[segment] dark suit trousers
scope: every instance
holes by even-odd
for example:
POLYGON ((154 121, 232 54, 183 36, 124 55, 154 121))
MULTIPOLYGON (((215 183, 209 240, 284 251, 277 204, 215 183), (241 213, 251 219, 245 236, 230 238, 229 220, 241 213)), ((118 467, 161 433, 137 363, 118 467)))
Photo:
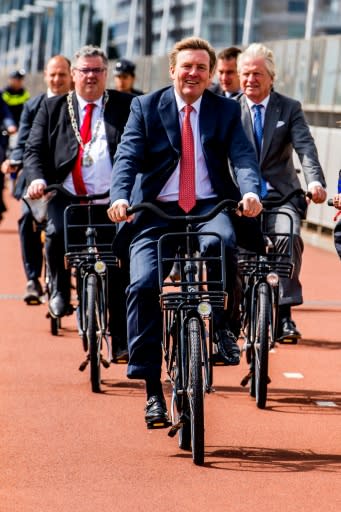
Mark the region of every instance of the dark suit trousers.
MULTIPOLYGON (((140 379, 151 378, 160 378, 161 374, 162 352, 161 346, 162 336, 162 315, 159 300, 158 265, 157 256, 157 242, 162 234, 177 231, 184 231, 177 223, 169 223, 160 219, 148 217, 130 245, 130 284, 128 288, 127 305, 128 341, 129 352, 128 377, 140 379)), ((232 289, 236 274, 236 244, 235 235, 230 219, 226 213, 220 213, 212 221, 192 226, 197 233, 212 232, 220 234, 224 242, 226 255, 228 282, 228 289, 232 289)), ((217 238, 211 236, 199 237, 200 252, 204 255, 213 255, 219 253, 217 238)), ((210 201, 205 201, 196 206, 192 214, 202 214, 210 210, 214 204, 210 201)), ((175 215, 183 215, 183 211, 174 203, 166 203, 163 208, 167 213, 175 215)), ((172 257, 176 252, 179 241, 167 243, 167 256, 172 257)), ((226 317, 223 313, 215 317, 216 328, 221 328, 225 326, 226 317)), ((167 276, 170 268, 164 270, 167 276)), ((214 278, 214 272, 212 268, 212 278, 214 278)))
MULTIPOLYGON (((282 215, 276 215, 276 212, 280 212, 282 211, 289 214, 293 220, 293 257, 294 269, 292 278, 281 278, 280 283, 280 293, 279 304, 292 306, 302 304, 303 300, 302 291, 302 286, 299 279, 300 272, 302 264, 302 257, 304 246, 303 241, 300 235, 301 218, 294 206, 290 204, 287 204, 281 207, 273 209, 275 215, 271 215, 268 222, 269 231, 273 233, 284 233, 289 232, 289 227, 287 218, 282 215)), ((278 237, 275 243, 276 251, 281 252, 286 252, 288 248, 287 245, 287 239, 284 237, 278 237)))
POLYGON ((22 201, 22 215, 18 221, 19 233, 22 257, 25 272, 27 280, 35 280, 41 277, 43 254, 43 245, 41 239, 41 233, 43 226, 35 222, 33 218, 30 210, 24 201, 22 201))

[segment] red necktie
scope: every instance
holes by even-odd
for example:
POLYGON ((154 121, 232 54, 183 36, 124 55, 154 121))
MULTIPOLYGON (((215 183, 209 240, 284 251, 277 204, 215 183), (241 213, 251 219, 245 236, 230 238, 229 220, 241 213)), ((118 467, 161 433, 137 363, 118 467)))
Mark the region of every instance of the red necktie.
POLYGON ((192 105, 186 105, 184 108, 185 114, 182 127, 182 145, 180 165, 179 194, 179 198, 178 202, 180 207, 187 213, 196 205, 195 180, 195 172, 194 149, 194 140, 190 120, 190 114, 193 109, 192 105))
MULTIPOLYGON (((74 168, 72 172, 72 176, 76 194, 81 195, 86 195, 87 191, 83 179, 81 165, 82 167, 82 159, 84 151, 81 145, 79 145, 78 153, 74 168)), ((80 135, 84 145, 91 140, 91 122, 92 112, 95 105, 94 103, 90 103, 85 106, 86 111, 82 125, 80 129, 80 135)))

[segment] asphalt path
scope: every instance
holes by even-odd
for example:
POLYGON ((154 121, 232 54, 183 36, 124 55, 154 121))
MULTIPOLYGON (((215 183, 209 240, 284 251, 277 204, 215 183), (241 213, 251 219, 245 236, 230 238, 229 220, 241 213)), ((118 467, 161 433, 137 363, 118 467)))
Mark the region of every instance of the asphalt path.
MULTIPOLYGON (((76 330, 74 316, 63 319, 63 328, 57 337, 50 335, 45 306, 26 306, 22 299, 25 282, 20 256, 17 229, 20 205, 6 193, 8 211, 0 227, 0 322, 1 328, 0 357, 0 512, 131 512, 182 510, 219 512, 282 511, 337 512, 341 510, 341 356, 340 314, 341 310, 341 263, 335 253, 306 245, 302 275, 305 304, 294 309, 294 318, 304 337, 298 346, 278 346, 270 356, 270 384, 266 410, 259 410, 239 381, 248 372, 245 358, 238 367, 216 368, 214 378, 215 392, 207 396, 205 403, 206 433, 205 466, 194 466, 189 453, 178 450, 177 439, 169 438, 165 430, 148 431, 144 424, 145 393, 142 381, 127 381, 124 366, 113 365, 103 372, 103 394, 92 394, 88 374, 79 372, 78 367, 84 355, 76 330)), ((165 390, 169 399, 169 387, 165 382, 165 390)))

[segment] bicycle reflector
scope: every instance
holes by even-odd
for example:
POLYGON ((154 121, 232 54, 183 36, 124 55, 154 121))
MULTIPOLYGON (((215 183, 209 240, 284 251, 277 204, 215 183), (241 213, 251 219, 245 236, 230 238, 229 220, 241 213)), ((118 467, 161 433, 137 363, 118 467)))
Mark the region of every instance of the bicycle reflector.
POLYGON ((106 270, 106 263, 101 260, 99 260, 95 262, 94 267, 95 271, 99 274, 101 274, 105 272, 106 270))
POLYGON ((200 302, 197 307, 198 313, 203 317, 209 317, 212 311, 212 307, 210 303, 206 302, 200 302))
POLYGON ((277 273, 273 272, 271 272, 267 274, 266 279, 267 283, 272 287, 274 287, 278 286, 279 281, 279 277, 277 273))

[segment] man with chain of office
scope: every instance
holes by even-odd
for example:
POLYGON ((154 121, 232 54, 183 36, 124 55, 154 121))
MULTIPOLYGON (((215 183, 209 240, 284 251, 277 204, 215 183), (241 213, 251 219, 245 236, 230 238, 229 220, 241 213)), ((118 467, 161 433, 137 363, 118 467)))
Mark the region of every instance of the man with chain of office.
MULTIPOLYGON (((74 91, 62 96, 48 99, 42 104, 35 118, 25 150, 24 163, 29 182, 28 195, 31 199, 41 199, 47 184, 60 183, 73 194, 87 194, 102 193, 109 189, 111 178, 113 158, 128 116, 132 96, 118 91, 106 90, 108 58, 100 48, 89 45, 78 50, 73 58, 71 70, 74 83, 74 91)), ((64 265, 63 213, 70 200, 58 193, 48 203, 48 218, 46 232, 46 255, 52 278, 52 293, 49 303, 49 312, 54 317, 62 317, 70 311, 70 276, 64 265)), ((110 280, 115 282, 115 293, 110 293, 109 308, 116 311, 115 334, 117 340, 113 344, 114 354, 124 349, 126 333, 124 289, 126 285, 126 274, 120 269, 114 269, 117 274, 110 280)), ((109 329, 112 317, 109 312, 109 329)))

